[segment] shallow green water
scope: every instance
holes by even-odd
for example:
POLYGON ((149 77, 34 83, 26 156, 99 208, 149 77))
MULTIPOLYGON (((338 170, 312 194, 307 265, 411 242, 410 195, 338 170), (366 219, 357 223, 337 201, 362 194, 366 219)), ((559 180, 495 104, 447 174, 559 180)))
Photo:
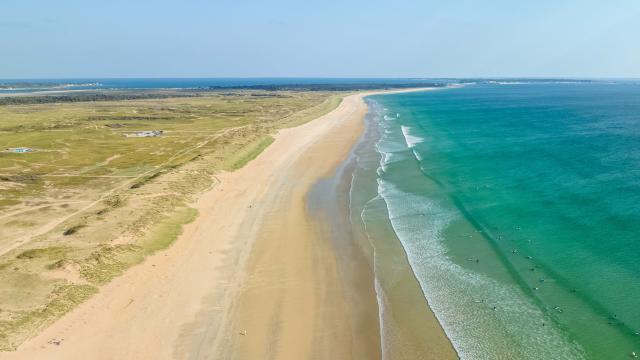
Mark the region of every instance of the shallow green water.
POLYGON ((425 295, 461 357, 470 359, 523 358, 542 359, 581 358, 604 359, 629 359, 632 351, 640 352, 640 232, 640 83, 616 83, 477 85, 461 88, 371 97, 372 123, 381 132, 376 147, 368 150, 380 154, 378 173, 360 171, 361 176, 374 177, 378 183, 378 199, 369 202, 384 201, 386 211, 367 211, 366 203, 361 214, 365 223, 374 223, 382 217, 388 218, 399 240, 425 295))

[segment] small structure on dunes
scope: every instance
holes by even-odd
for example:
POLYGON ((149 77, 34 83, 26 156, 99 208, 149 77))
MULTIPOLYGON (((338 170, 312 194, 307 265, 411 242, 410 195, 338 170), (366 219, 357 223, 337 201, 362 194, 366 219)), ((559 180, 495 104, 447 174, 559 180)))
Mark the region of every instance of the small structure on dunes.
POLYGON ((7 148, 6 150, 7 152, 16 153, 27 153, 35 151, 31 148, 25 147, 16 147, 14 148, 7 148))
POLYGON ((132 133, 125 133, 124 136, 127 137, 157 137, 162 135, 163 134, 163 130, 152 130, 148 131, 139 131, 132 133))

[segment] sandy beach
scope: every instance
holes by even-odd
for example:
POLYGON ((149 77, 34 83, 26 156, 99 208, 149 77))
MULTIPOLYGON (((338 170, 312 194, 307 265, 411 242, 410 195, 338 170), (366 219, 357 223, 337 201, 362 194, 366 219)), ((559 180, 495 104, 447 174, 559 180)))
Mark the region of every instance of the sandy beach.
MULTIPOLYGON (((239 170, 218 175, 216 184, 193 205, 200 212, 197 220, 185 227, 183 233, 172 247, 153 256, 100 289, 98 294, 19 347, 16 352, 4 353, 0 357, 10 359, 61 359, 80 358, 103 359, 277 359, 347 359, 351 358, 370 359, 380 358, 378 315, 374 297, 359 310, 347 296, 350 289, 343 283, 327 229, 310 216, 306 205, 308 190, 321 178, 329 176, 346 157, 363 130, 367 108, 361 93, 346 97, 338 108, 326 115, 300 126, 280 131, 276 136, 276 141, 254 160, 239 170), (361 315, 357 321, 352 315, 355 311, 361 315)), ((362 278, 368 278, 367 264, 362 262, 362 278)), ((372 282, 361 291, 372 292, 372 282)))

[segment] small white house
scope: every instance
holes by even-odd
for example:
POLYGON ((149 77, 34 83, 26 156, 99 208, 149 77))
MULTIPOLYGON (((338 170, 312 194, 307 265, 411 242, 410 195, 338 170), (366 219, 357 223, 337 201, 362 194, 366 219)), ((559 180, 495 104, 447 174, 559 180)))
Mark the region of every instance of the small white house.
POLYGON ((31 148, 25 147, 17 147, 15 148, 10 148, 6 149, 6 151, 14 153, 27 153, 35 151, 31 148))
POLYGON ((162 135, 163 134, 163 130, 153 130, 149 131, 140 131, 133 133, 127 133, 123 135, 126 137, 157 137, 162 135))

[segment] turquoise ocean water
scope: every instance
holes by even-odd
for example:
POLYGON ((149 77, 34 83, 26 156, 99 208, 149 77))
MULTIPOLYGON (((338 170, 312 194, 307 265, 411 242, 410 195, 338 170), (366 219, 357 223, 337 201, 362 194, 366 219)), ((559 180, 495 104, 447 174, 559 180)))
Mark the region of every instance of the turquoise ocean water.
MULTIPOLYGON (((370 97, 369 126, 375 130, 375 140, 359 151, 359 168, 354 171, 354 184, 360 182, 376 190, 368 200, 363 192, 352 194, 353 208, 365 225, 388 222, 393 237, 385 240, 400 242, 424 296, 462 359, 629 359, 633 351, 640 353, 640 165, 640 84, 632 82, 554 83, 485 84, 423 92, 370 97)), ((383 347, 394 341, 392 331, 385 331, 385 309, 381 309, 383 347)), ((367 226, 370 238, 381 238, 383 229, 367 226)))

